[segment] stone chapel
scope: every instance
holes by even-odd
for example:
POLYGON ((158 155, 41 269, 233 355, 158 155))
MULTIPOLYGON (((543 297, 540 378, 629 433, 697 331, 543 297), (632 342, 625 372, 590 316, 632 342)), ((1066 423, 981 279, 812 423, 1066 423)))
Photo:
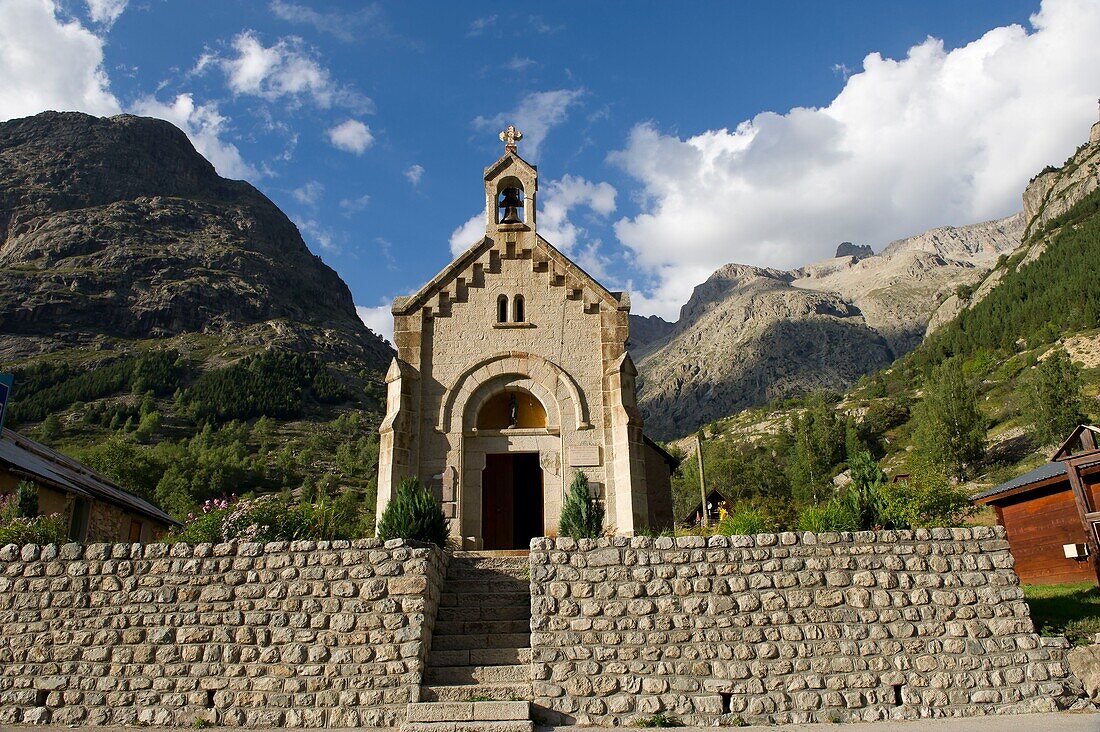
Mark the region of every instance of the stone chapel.
POLYGON ((629 295, 609 291, 539 235, 537 228, 538 170, 518 155, 520 132, 511 126, 500 135, 505 144, 504 156, 484 170, 486 234, 412 296, 396 298, 392 306, 397 354, 387 374, 387 412, 381 426, 377 510, 380 516, 400 480, 413 475, 432 488, 451 522, 451 532, 464 549, 526 549, 533 537, 556 535, 562 505, 575 471, 583 471, 606 508, 606 531, 627 536, 672 525, 670 481, 673 458, 644 436, 635 393, 636 369, 627 350, 629 295))

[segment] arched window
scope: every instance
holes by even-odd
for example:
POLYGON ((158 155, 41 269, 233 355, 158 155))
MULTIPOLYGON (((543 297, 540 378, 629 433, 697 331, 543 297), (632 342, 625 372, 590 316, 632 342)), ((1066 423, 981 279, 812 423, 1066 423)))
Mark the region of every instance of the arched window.
POLYGON ((525 322, 525 304, 523 296, 516 294, 513 300, 513 322, 520 323, 525 322))
POLYGON ((539 400, 532 394, 522 389, 510 388, 491 397, 482 407, 477 418, 477 429, 518 429, 545 428, 547 424, 547 417, 545 409, 539 400))
POLYGON ((497 323, 506 323, 508 320, 508 299, 507 295, 502 294, 498 297, 497 304, 497 323))

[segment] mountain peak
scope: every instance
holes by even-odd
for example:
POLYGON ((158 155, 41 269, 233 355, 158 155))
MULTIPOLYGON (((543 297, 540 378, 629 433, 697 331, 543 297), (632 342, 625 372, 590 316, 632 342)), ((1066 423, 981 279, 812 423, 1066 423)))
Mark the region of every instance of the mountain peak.
POLYGON ((42 351, 105 339, 169 338, 188 333, 215 334, 226 342, 282 343, 296 350, 339 352, 381 367, 389 358, 389 348, 360 323, 349 290, 337 274, 309 251, 294 224, 267 198, 247 182, 222 179, 179 129, 162 120, 126 115, 103 118, 77 113, 50 112, 0 123, 0 329, 7 334, 0 360, 22 358, 42 351))

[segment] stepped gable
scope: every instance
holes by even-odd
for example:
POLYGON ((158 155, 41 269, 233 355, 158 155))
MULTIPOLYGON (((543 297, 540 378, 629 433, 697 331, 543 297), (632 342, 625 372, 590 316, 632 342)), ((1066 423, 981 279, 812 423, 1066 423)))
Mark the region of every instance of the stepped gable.
POLYGON ((515 549, 557 527, 566 490, 578 471, 583 472, 606 507, 606 529, 622 535, 672 525, 668 460, 644 440, 635 394, 636 367, 626 349, 630 300, 625 293, 610 291, 537 233, 538 170, 518 155, 515 143, 522 135, 511 127, 503 133, 506 154, 484 170, 485 234, 413 295, 393 301, 394 341, 398 352, 388 373, 387 413, 380 430, 378 513, 383 512, 397 484, 410 475, 431 488, 451 521, 451 531, 464 549, 515 549))

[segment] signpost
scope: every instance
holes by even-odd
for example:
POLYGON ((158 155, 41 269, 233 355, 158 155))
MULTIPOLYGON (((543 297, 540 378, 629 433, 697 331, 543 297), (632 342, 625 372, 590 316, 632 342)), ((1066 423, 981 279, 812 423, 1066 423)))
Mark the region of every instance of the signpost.
POLYGON ((7 410, 7 404, 12 390, 14 378, 13 374, 0 374, 0 431, 2 431, 7 410))

